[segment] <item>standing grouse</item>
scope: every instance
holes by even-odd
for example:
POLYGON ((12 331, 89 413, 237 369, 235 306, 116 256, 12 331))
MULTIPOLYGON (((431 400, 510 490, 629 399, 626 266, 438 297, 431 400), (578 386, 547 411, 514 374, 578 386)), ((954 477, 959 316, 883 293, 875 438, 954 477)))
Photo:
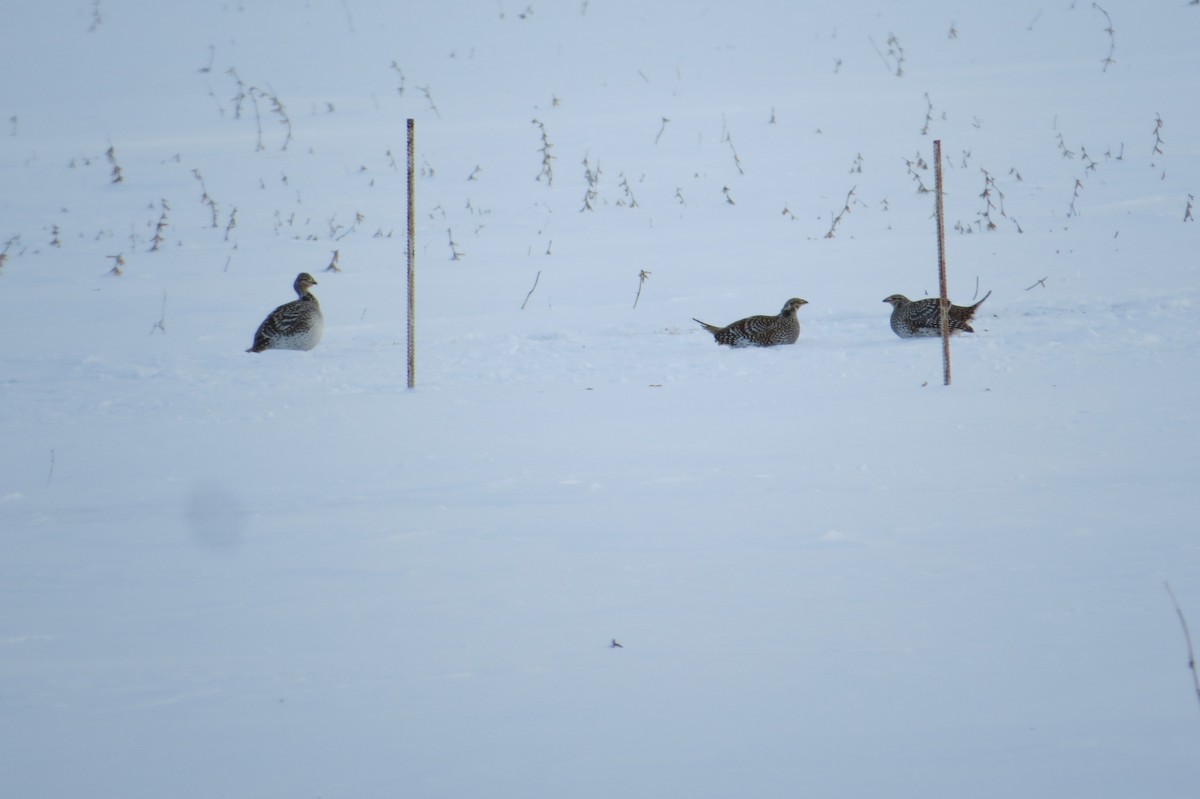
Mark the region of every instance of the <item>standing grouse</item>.
MULTIPOLYGON (((928 298, 912 301, 900 294, 894 294, 882 300, 894 307, 889 321, 892 329, 900 338, 927 337, 936 337, 941 336, 939 302, 939 298, 928 298)), ((948 319, 951 333, 966 332, 975 332, 969 323, 975 315, 977 309, 990 295, 990 291, 981 299, 972 306, 950 305, 948 319)))
POLYGON ((261 352, 268 349, 311 350, 319 343, 323 330, 323 318, 317 298, 308 290, 318 282, 307 272, 297 275, 293 288, 300 298, 280 306, 270 313, 258 328, 251 348, 247 352, 261 352))
POLYGON ((801 329, 795 312, 808 301, 798 298, 791 298, 784 305, 778 315, 758 315, 739 320, 724 327, 719 327, 694 319, 706 330, 711 333, 718 344, 734 347, 759 346, 772 346, 786 344, 795 344, 801 329))

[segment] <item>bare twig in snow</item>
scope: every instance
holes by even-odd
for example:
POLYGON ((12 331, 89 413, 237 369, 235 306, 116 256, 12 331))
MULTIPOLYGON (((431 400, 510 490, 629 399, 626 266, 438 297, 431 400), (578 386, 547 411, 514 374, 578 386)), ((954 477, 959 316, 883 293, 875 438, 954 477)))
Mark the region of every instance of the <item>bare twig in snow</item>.
POLYGON ((405 89, 405 77, 403 72, 396 61, 394 60, 390 63, 390 68, 398 74, 400 83, 397 89, 399 95, 403 97, 405 89))
POLYGON ((657 146, 661 137, 665 131, 667 124, 671 121, 667 118, 663 116, 660 129, 655 138, 655 145, 657 146))
POLYGON ((167 297, 167 293, 164 289, 160 313, 160 320, 154 324, 150 332, 151 336, 157 330, 161 330, 165 335, 167 331, 165 327, 165 306, 167 297))
POLYGON ((726 139, 730 147, 733 157, 735 165, 740 175, 744 175, 745 174, 740 161, 740 158, 730 138, 727 134, 726 139))
MULTIPOLYGON (((286 130, 285 138, 280 150, 286 151, 292 138, 292 128, 291 121, 282 102, 274 93, 251 87, 250 92, 252 99, 257 95, 267 100, 270 106, 270 111, 279 117, 279 122, 286 130)), ((260 136, 259 149, 265 149, 261 142, 261 122, 260 124, 260 136)), ((256 115, 257 117, 257 103, 255 103, 256 115)))
POLYGON ((237 72, 236 69, 231 67, 230 69, 226 70, 226 74, 231 75, 235 82, 238 90, 234 97, 231 98, 234 105, 234 114, 233 118, 236 120, 241 118, 242 107, 244 102, 248 95, 247 88, 237 72))
POLYGON ((633 194, 629 185, 628 180, 624 173, 620 173, 620 185, 625 195, 623 199, 617 201, 617 205, 633 208, 639 206, 633 194))
POLYGON ((521 306, 521 309, 524 310, 529 300, 537 286, 538 282, 540 278, 541 271, 539 270, 536 275, 534 282, 521 306))
MULTIPOLYGON (((890 33, 887 41, 888 49, 886 54, 878 47, 873 38, 867 37, 872 47, 884 63, 887 69, 898 77, 903 77, 904 51, 895 35, 890 33)), ((840 68, 840 58, 837 63, 840 68)))
POLYGON ((1096 171, 1097 163, 1087 152, 1085 147, 1081 145, 1080 150, 1080 156, 1081 160, 1085 166, 1085 172, 1096 171))
POLYGON ((1196 660, 1188 626, 1186 618, 1170 585, 1165 581, 1164 585, 1170 597, 1181 624, 1186 646, 1188 658, 1188 667, 1192 673, 1193 684, 1198 702, 1200 702, 1200 674, 1198 674, 1196 660))
POLYGON ((549 140, 545 125, 539 119, 535 119, 531 122, 540 129, 541 135, 542 145, 539 151, 542 155, 542 168, 535 179, 540 181, 544 175, 546 179, 547 185, 551 186, 553 181, 552 162, 556 157, 551 154, 552 146, 549 140))
POLYGON ((639 282, 636 296, 632 307, 636 309, 642 290, 644 284, 650 275, 650 272, 645 270, 640 270, 639 275, 639 282))
POLYGON ((933 106, 929 94, 926 92, 924 96, 927 106, 924 124, 920 131, 921 135, 928 135, 930 126, 933 120, 933 106))
POLYGON ((1106 56, 1101 60, 1102 66, 1102 71, 1106 72, 1109 66, 1116 63, 1113 57, 1115 50, 1115 30, 1113 26, 1111 17, 1106 10, 1093 1, 1092 8, 1104 15, 1106 22, 1105 32, 1109 38, 1109 50, 1106 56))
POLYGON ((905 159, 906 167, 908 173, 917 184, 917 192, 922 194, 930 192, 923 182, 918 170, 927 170, 929 167, 918 152, 914 160, 905 159))
POLYGON ((996 230, 997 226, 991 215, 993 211, 998 211, 1001 216, 1007 216, 1003 206, 1004 194, 996 185, 995 180, 986 169, 980 169, 985 178, 985 185, 980 197, 985 201, 985 205, 980 214, 987 230, 996 230), (998 199, 999 205, 993 202, 993 198, 998 199))
POLYGON ((598 164, 593 169, 586 154, 583 163, 585 170, 585 176, 588 186, 580 212, 594 210, 593 202, 598 198, 597 186, 602 172, 598 164))
POLYGON ((335 240, 339 241, 351 233, 355 232, 358 224, 364 221, 365 217, 361 212, 356 212, 354 223, 339 234, 336 231, 342 226, 333 227, 332 219, 330 220, 331 230, 331 235, 335 240))
POLYGON ((218 211, 217 206, 208 193, 203 177, 198 169, 193 169, 192 172, 194 176, 200 183, 202 191, 201 203, 209 207, 211 212, 211 228, 218 228, 218 211))
POLYGON ((154 252, 158 251, 165 242, 164 230, 169 226, 168 215, 170 208, 166 200, 162 198, 161 203, 161 211, 159 219, 155 227, 155 231, 149 251, 154 252))
POLYGON ((1073 194, 1068 210, 1067 216, 1070 217, 1078 216, 1078 212, 1075 206, 1076 202, 1080 195, 1083 185, 1080 179, 1076 179, 1075 182, 1073 194))
POLYGON ((855 195, 856 185, 848 193, 845 200, 843 208, 834 216, 830 228, 823 238, 831 239, 835 237, 836 229, 845 215, 851 212, 851 202, 855 195))
POLYGON ((106 152, 106 156, 112 168, 111 175, 111 183, 119 183, 123 182, 122 171, 116 160, 114 145, 110 145, 106 152))
POLYGON ((1066 159, 1074 159, 1075 153, 1067 148, 1063 137, 1061 133, 1057 133, 1057 137, 1058 145, 1060 150, 1061 156, 1066 159))
POLYGON ((417 87, 424 95, 429 105, 429 109, 433 111, 440 120, 440 112, 437 107, 432 98, 429 87, 417 87))
POLYGON ((905 59, 904 51, 898 39, 894 34, 890 34, 887 43, 889 48, 887 53, 895 62, 895 75, 902 78, 904 74, 903 67, 905 59))

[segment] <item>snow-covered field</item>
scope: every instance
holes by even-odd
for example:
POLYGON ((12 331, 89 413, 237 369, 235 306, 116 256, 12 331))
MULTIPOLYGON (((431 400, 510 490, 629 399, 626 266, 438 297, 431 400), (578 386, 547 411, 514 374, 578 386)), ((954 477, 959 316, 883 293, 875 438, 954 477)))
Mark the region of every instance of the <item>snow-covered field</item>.
POLYGON ((190 2, 59 0, 0 8, 0 252, 0 782, 9 797, 1090 797, 1194 798, 1200 788, 1200 715, 1182 627, 1164 583, 1200 634, 1200 542, 1195 523, 1200 462, 1200 223, 1200 6, 1176 2, 907 3, 351 0, 190 2), (895 338, 883 296, 937 294, 931 142, 943 141, 950 295, 961 304, 992 290, 971 335, 953 341, 953 385, 943 388, 939 342, 895 338), (286 300, 297 271, 316 275, 326 334, 314 352, 243 353, 264 313, 286 300), (719 349, 691 318, 720 323, 777 310, 791 295, 807 298, 795 347, 719 349), (405 388, 405 118, 417 120, 417 389, 405 388))

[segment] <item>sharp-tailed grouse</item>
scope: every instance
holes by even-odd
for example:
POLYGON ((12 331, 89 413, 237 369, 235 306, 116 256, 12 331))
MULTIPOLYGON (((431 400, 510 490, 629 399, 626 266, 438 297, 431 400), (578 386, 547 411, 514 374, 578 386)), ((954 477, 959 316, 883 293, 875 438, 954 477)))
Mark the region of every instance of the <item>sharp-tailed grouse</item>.
POLYGON ((301 273, 296 277, 293 288, 300 298, 280 306, 270 313, 258 328, 252 346, 246 352, 261 352, 268 349, 311 350, 319 343, 323 330, 323 318, 317 298, 308 290, 317 283, 309 273, 301 273))
MULTIPOLYGON (((941 336, 939 304, 939 298, 929 298, 913 301, 900 294, 894 294, 882 300, 894 306, 890 319, 891 328, 901 338, 941 336)), ((972 306, 951 305, 949 311, 949 327, 952 334, 960 332, 975 332, 969 324, 979 307, 990 295, 990 291, 981 299, 972 306)))
POLYGON ((734 347, 757 346, 771 346, 796 343, 801 329, 795 312, 808 301, 798 298, 790 298, 777 315, 758 315, 739 320, 724 327, 719 327, 694 319, 706 330, 711 333, 718 344, 734 347))

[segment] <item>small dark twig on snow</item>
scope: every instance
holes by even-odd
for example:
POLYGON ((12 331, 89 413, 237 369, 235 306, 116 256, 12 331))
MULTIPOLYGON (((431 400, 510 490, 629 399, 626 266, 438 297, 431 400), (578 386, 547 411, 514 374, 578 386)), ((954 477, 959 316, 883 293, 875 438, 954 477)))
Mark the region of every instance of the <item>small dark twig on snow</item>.
POLYGON ((1198 674, 1196 660, 1186 618, 1169 584, 1165 582, 1164 585, 1170 597, 1180 621, 1186 645, 1188 657, 1188 666, 1192 673, 1193 683, 1198 703, 1200 701, 1200 674, 1198 674))

